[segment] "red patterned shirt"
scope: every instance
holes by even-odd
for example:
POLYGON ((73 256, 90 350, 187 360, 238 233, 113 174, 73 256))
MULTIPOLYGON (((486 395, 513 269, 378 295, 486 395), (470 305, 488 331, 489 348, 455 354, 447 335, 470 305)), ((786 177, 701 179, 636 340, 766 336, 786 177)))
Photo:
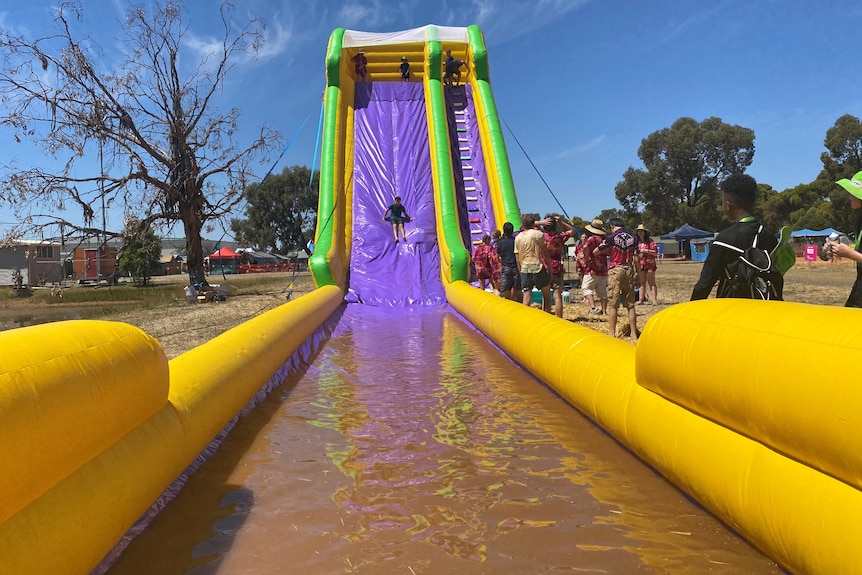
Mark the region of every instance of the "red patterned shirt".
POLYGON ((638 243, 638 250, 640 253, 640 268, 643 270, 656 270, 656 262, 657 246, 654 240, 650 239, 649 242, 642 242, 638 243), (649 254, 645 253, 645 249, 654 252, 653 254, 649 254))
POLYGON ((476 269, 477 277, 485 279, 491 279, 495 267, 496 253, 490 245, 486 244, 482 244, 474 248, 472 258, 476 269))
POLYGON ((565 232, 555 233, 544 232, 544 236, 548 251, 550 255, 551 275, 558 276, 563 274, 564 270, 562 262, 562 255, 565 242, 574 234, 574 231, 570 230, 565 232))
POLYGON ((594 235, 587 238, 583 251, 587 269, 587 274, 599 276, 607 276, 608 270, 607 258, 605 254, 593 254, 594 250, 602 243, 603 237, 598 235, 594 235))

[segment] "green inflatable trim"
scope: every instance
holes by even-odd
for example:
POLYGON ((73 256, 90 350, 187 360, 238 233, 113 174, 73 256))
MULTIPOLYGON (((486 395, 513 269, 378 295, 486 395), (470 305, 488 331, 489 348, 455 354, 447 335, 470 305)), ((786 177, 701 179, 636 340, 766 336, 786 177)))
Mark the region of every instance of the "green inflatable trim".
POLYGON ((438 187, 437 192, 439 200, 440 212, 437 216, 441 222, 446 243, 449 249, 450 275, 452 281, 469 281, 469 266, 470 256, 464 245, 461 235, 456 201, 455 196, 448 122, 441 76, 442 62, 442 50, 440 42, 432 41, 428 43, 429 75, 426 81, 430 83, 428 93, 430 97, 430 124, 433 131, 435 144, 434 149, 430 150, 432 162, 436 163, 438 170, 438 187))
POLYGON ((326 58, 327 82, 325 97, 324 120, 322 134, 317 231, 315 250, 310 257, 309 263, 315 283, 318 287, 336 284, 328 256, 330 250, 335 243, 333 215, 337 202, 335 186, 337 169, 336 162, 336 131, 339 116, 340 72, 342 45, 345 28, 338 28, 332 32, 326 58))
POLYGON ((499 183, 505 219, 513 224, 517 230, 520 226, 521 215, 516 196, 509 162, 498 114, 490 85, 489 70, 487 59, 487 52, 481 30, 477 25, 470 25, 468 29, 468 41, 472 51, 478 91, 474 96, 480 99, 484 112, 490 138, 490 145, 499 183))

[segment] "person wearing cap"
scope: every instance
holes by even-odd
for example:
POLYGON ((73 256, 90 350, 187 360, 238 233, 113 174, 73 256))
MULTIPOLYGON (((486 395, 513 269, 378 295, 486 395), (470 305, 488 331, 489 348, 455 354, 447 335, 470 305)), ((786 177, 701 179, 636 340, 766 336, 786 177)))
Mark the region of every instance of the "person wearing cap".
MULTIPOLYGON (((844 307, 862 308, 862 251, 862 212, 858 213, 856 226, 857 232, 855 246, 841 243, 837 240, 827 240, 825 249, 829 254, 854 260, 856 264, 857 276, 844 307)), ((850 194, 851 209, 858 210, 862 209, 862 171, 859 171, 849 179, 842 179, 836 182, 850 194)))
POLYGON ((655 279, 657 267, 657 259, 658 251, 656 243, 650 236, 650 232, 643 224, 639 224, 636 229, 636 233, 638 240, 636 253, 637 255, 637 262, 636 269, 638 277, 639 289, 639 303, 644 304, 646 300, 646 289, 648 285, 651 292, 651 300, 652 305, 657 305, 657 288, 655 279))
POLYGON ((400 73, 402 80, 406 82, 409 81, 410 71, 410 65, 406 56, 402 56, 401 59, 400 69, 400 73))
POLYGON ((615 217, 608 221, 612 231, 608 234, 594 252, 600 255, 607 253, 609 257, 608 286, 608 296, 609 300, 608 315, 609 332, 612 337, 617 337, 616 329, 618 310, 620 303, 626 308, 630 327, 630 337, 636 341, 639 336, 635 306, 634 288, 635 274, 633 262, 637 239, 625 229, 623 221, 615 217))
MULTIPOLYGON (((758 247, 771 253, 779 243, 776 236, 758 223, 753 215, 758 191, 756 181, 751 176, 744 174, 734 174, 725 179, 720 185, 724 214, 732 223, 717 235, 704 262, 700 277, 692 290, 691 301, 700 300, 708 297, 714 285, 718 282, 716 297, 752 297, 734 292, 733 270, 738 262, 739 253, 720 245, 725 244, 744 250, 753 246, 756 237, 758 247)), ((774 283, 779 296, 783 290, 783 278, 777 273, 774 283)))
POLYGON ((562 258, 565 242, 577 232, 571 224, 558 214, 547 214, 545 218, 537 223, 542 226, 545 241, 550 257, 550 288, 553 293, 555 316, 563 318, 563 301, 562 297, 564 273, 562 258))
POLYGON ((365 55, 364 49, 360 49, 356 55, 352 59, 355 66, 356 80, 364 82, 367 76, 367 59, 365 55))
POLYGON ((523 230, 515 238, 515 253, 519 269, 523 304, 529 306, 531 305, 533 286, 542 293, 542 307, 544 311, 551 313, 550 298, 550 279, 549 275, 550 263, 550 255, 546 246, 543 233, 534 227, 538 218, 537 214, 525 214, 522 219, 523 230))
POLYGON ((595 254, 595 250, 601 243, 607 233, 604 227, 604 223, 601 219, 595 218, 584 229, 587 237, 582 250, 583 254, 585 273, 582 285, 582 293, 590 307, 588 314, 606 315, 608 299, 607 295, 608 275, 607 256, 595 254), (597 292, 599 296, 600 306, 596 307, 595 296, 597 292))

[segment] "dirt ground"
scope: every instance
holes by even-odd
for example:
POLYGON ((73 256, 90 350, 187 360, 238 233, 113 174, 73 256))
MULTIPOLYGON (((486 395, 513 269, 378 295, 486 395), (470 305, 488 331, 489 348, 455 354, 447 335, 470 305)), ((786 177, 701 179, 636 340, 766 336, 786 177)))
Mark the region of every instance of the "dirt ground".
MULTIPOLYGON (((169 276, 154 278, 157 283, 167 282, 176 283, 178 291, 177 303, 157 309, 119 309, 116 305, 103 319, 125 322, 137 326, 160 341, 170 359, 201 344, 247 320, 286 302, 288 284, 293 277, 292 297, 296 298, 314 289, 310 274, 304 271, 295 277, 290 273, 283 273, 284 283, 270 288, 261 288, 255 294, 232 296, 225 302, 202 305, 181 304, 182 287, 186 281, 185 275, 169 276)), ((823 305, 840 306, 844 304, 856 275, 855 264, 849 261, 832 262, 805 262, 801 260, 785 275, 785 300, 823 305)), ((700 273, 703 264, 687 261, 664 260, 660 262, 657 274, 658 304, 637 305, 638 323, 641 329, 652 315, 672 305, 689 300, 692 288, 700 273)), ((564 319, 606 333, 608 329, 607 317, 588 314, 589 305, 581 302, 582 296, 580 289, 572 291, 572 303, 564 305, 564 319)), ((628 324, 624 314, 620 314, 617 333, 627 333, 628 324)))
MULTIPOLYGON (((801 259, 785 274, 784 299, 788 301, 843 307, 856 276, 855 262, 847 260, 832 262, 806 262, 801 259)), ((672 305, 690 300, 691 292, 701 272, 702 263, 688 261, 664 260, 659 263, 656 277, 658 304, 653 306, 651 302, 637 306, 638 325, 641 330, 652 315, 672 305)), ((572 303, 564 307, 564 318, 599 331, 608 332, 607 317, 588 314, 589 305, 585 303, 572 303)), ((628 322, 622 308, 618 324, 618 334, 628 334, 628 322)), ((580 302, 582 298, 581 290, 574 290, 572 302, 580 302)))

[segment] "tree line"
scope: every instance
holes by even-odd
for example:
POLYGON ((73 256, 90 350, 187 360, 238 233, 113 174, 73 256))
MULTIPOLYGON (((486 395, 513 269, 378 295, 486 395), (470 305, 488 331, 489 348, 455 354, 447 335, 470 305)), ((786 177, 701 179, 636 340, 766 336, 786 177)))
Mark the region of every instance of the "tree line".
MULTIPOLYGON (((670 231, 685 223, 707 230, 718 230, 726 225, 719 202, 719 183, 730 175, 744 172, 753 162, 755 151, 755 135, 752 129, 724 123, 720 118, 712 117, 699 122, 685 116, 675 121, 672 126, 654 132, 643 139, 637 154, 643 164, 643 168, 629 167, 615 187, 615 195, 623 210, 608 210, 605 215, 618 215, 630 222, 637 221, 652 230, 670 231)), ((821 160, 823 168, 814 180, 780 192, 764 181, 759 184, 760 198, 754 215, 770 229, 776 230, 787 224, 796 229, 820 229, 831 227, 851 233, 857 231, 857 223, 849 208, 849 196, 834 183, 839 179, 851 176, 862 168, 862 122, 852 115, 843 115, 826 132, 821 160)))

